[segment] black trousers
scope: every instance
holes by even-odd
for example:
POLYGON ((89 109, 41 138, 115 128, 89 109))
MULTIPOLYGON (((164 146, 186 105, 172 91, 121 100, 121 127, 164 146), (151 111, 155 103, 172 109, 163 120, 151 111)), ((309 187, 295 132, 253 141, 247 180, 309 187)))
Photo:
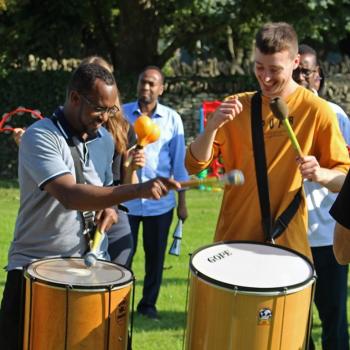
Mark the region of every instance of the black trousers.
POLYGON ((23 350, 23 330, 24 308, 25 282, 22 270, 12 270, 7 273, 7 277, 2 299, 0 313, 0 348, 3 350, 23 350))
POLYGON ((137 216, 129 215, 129 220, 134 240, 134 255, 136 252, 139 227, 141 222, 143 226, 143 246, 145 254, 145 273, 143 289, 143 295, 138 305, 138 309, 146 309, 148 308, 155 309, 155 305, 159 294, 161 284, 165 254, 169 232, 173 216, 173 210, 158 216, 137 216))
MULTIPOLYGON (((312 247, 312 251, 317 278, 316 283, 315 296, 314 301, 318 311, 322 326, 322 350, 349 350, 349 341, 347 315, 347 290, 348 266, 339 265, 335 259, 332 246, 325 246, 323 247, 312 247)), ((311 338, 309 349, 316 349, 311 338)))

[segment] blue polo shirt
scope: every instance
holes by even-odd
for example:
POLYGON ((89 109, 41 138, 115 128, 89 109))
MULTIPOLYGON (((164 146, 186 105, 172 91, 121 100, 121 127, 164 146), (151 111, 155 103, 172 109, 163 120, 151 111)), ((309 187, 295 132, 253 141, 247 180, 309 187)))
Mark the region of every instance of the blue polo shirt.
MULTIPOLYGON (((150 116, 153 122, 157 124, 160 130, 160 138, 155 142, 146 146, 145 148, 146 166, 138 170, 138 177, 140 182, 145 182, 158 176, 168 178, 173 178, 178 181, 184 181, 188 179, 188 173, 184 166, 185 152, 185 144, 183 123, 179 114, 172 109, 159 103, 158 102, 154 113, 150 116)), ((142 199, 138 199, 126 202, 125 204, 129 210, 129 215, 146 216, 155 216, 163 214, 173 209, 176 205, 176 200, 174 191, 170 191, 168 195, 158 200, 142 199)), ((141 114, 137 101, 122 105, 124 114, 130 123, 134 124, 136 120, 141 114)))

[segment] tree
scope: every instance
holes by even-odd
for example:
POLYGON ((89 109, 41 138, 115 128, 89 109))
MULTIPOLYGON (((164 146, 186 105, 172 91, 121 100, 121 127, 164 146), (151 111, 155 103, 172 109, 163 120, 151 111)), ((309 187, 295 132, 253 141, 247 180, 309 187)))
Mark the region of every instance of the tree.
POLYGON ((119 74, 129 75, 136 74, 145 66, 151 64, 162 66, 170 59, 179 48, 185 48, 192 54, 195 50, 196 44, 199 40, 215 55, 225 54, 231 57, 238 48, 249 50, 256 30, 263 22, 284 20, 294 25, 301 40, 310 40, 335 47, 338 41, 350 34, 350 0, 296 0, 292 1, 268 0, 263 1, 247 0, 94 0, 85 1, 73 0, 68 2, 64 0, 3 0, 3 5, 0 9, 0 51, 2 55, 2 61, 23 67, 30 53, 40 57, 50 57, 58 59, 69 57, 79 58, 91 54, 99 54, 111 60, 119 74))

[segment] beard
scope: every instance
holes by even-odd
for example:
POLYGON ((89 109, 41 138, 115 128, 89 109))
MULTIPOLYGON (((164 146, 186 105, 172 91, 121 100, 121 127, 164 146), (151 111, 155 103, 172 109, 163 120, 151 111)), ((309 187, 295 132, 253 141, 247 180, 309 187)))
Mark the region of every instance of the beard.
POLYGON ((93 138, 96 137, 98 132, 99 127, 93 126, 93 123, 87 124, 85 120, 84 115, 82 108, 80 108, 78 115, 79 129, 79 133, 82 138, 85 138, 86 134, 89 137, 93 138))
POLYGON ((146 95, 139 95, 138 97, 138 101, 143 104, 147 105, 152 103, 153 101, 151 97, 152 96, 146 95))

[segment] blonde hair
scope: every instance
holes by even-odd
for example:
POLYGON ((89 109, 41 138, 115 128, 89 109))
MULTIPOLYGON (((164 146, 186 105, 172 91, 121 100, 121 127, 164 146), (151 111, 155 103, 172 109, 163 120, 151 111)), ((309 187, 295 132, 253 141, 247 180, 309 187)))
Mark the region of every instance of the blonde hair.
MULTIPOLYGON (((108 118, 107 122, 106 127, 113 137, 115 143, 115 147, 118 153, 122 154, 127 150, 128 144, 128 133, 130 126, 123 114, 121 106, 121 100, 118 87, 117 88, 117 99, 116 104, 119 108, 119 111, 115 114, 114 118, 108 118)), ((81 61, 80 65, 89 64, 97 64, 103 67, 109 71, 109 72, 113 73, 113 66, 103 58, 99 56, 88 56, 81 61)))

